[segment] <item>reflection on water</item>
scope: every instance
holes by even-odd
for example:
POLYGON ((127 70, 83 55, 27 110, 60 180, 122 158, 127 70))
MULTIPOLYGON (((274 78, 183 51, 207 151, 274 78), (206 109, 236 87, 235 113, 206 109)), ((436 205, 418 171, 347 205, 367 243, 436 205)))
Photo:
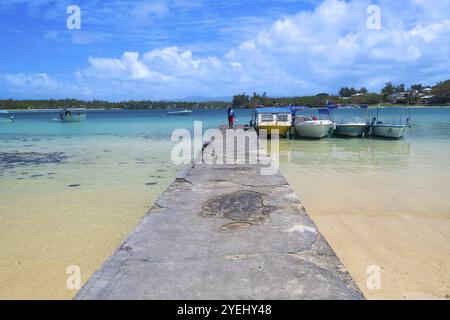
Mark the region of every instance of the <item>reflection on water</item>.
POLYGON ((320 170, 325 165, 332 166, 337 170, 351 171, 356 170, 376 170, 391 169, 398 166, 404 166, 408 165, 411 149, 410 144, 406 140, 390 141, 370 139, 349 139, 332 138, 319 141, 297 140, 284 140, 280 141, 280 162, 297 162, 320 170))

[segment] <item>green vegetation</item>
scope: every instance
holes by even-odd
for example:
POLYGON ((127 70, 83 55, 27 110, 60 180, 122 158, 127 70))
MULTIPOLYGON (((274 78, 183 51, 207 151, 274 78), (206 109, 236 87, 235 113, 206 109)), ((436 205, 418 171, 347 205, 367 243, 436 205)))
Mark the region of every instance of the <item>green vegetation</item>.
POLYGON ((113 102, 97 100, 87 101, 72 99, 64 99, 62 100, 0 100, 0 109, 49 109, 72 108, 104 109, 116 109, 139 110, 166 109, 172 108, 176 109, 180 108, 184 109, 199 108, 207 109, 210 108, 223 108, 230 104, 226 102, 214 101, 197 103, 193 102, 182 102, 160 101, 135 101, 113 102))
POLYGON ((439 83, 432 89, 431 94, 434 96, 430 99, 432 104, 448 104, 450 101, 450 80, 447 80, 447 81, 439 83))
POLYGON ((412 85, 408 90, 404 84, 396 85, 388 81, 380 93, 369 93, 367 89, 363 87, 359 89, 344 87, 340 89, 338 95, 329 95, 326 93, 321 93, 315 96, 306 96, 286 98, 273 98, 267 97, 266 92, 262 95, 255 93, 251 97, 243 93, 233 97, 233 107, 239 107, 250 108, 257 105, 268 106, 305 105, 312 107, 325 107, 328 103, 340 105, 376 105, 381 104, 389 106, 390 105, 445 105, 450 104, 450 80, 440 83, 433 87, 416 84, 412 85))
MULTIPOLYGON (((330 95, 326 93, 321 93, 314 96, 305 96, 281 98, 269 97, 265 92, 262 94, 254 93, 250 96, 245 93, 234 95, 232 105, 236 108, 252 108, 259 105, 266 106, 306 105, 312 107, 324 107, 329 103, 341 105, 359 105, 363 104, 372 105, 382 104, 387 105, 450 105, 450 80, 439 83, 433 87, 416 84, 407 89, 404 84, 396 85, 388 81, 380 93, 369 93, 367 89, 363 87, 359 89, 344 87, 340 89, 338 95, 330 95)), ((145 110, 158 109, 190 109, 194 108, 207 109, 222 108, 227 107, 230 103, 223 101, 195 102, 149 101, 133 101, 113 102, 97 100, 87 101, 72 99, 62 100, 0 100, 0 109, 49 109, 72 108, 107 109, 145 110)))

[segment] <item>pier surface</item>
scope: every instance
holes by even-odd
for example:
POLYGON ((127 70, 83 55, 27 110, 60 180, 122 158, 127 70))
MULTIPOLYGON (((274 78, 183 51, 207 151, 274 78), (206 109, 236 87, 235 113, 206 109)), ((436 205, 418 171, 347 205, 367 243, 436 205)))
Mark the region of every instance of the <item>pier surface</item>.
MULTIPOLYGON (((274 175, 261 175, 261 164, 249 164, 242 160, 252 153, 259 153, 258 158, 267 157, 259 145, 256 149, 250 146, 241 154, 235 152, 238 164, 209 164, 203 163, 187 166, 180 173, 176 181, 160 196, 155 205, 144 217, 138 226, 100 269, 96 271, 74 299, 228 299, 232 300, 243 299, 364 299, 363 295, 308 215, 294 192, 280 172, 274 175)), ((204 148, 202 155, 211 154, 215 146, 214 140, 204 148)), ((247 134, 257 135, 250 130, 247 134)))

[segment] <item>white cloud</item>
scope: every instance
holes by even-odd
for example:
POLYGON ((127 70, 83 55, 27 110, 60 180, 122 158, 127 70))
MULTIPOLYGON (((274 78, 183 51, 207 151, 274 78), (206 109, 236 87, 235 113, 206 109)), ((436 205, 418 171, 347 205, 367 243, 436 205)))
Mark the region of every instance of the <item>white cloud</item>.
MULTIPOLYGON (((386 0, 377 1, 381 8, 382 30, 368 30, 366 22, 368 17, 367 7, 372 4, 370 0, 327 0, 320 2, 313 11, 302 11, 271 22, 259 31, 242 35, 246 40, 233 48, 224 47, 222 56, 198 56, 193 49, 187 50, 174 46, 163 47, 144 52, 125 52, 119 58, 89 57, 88 67, 77 72, 76 82, 88 93, 108 97, 127 96, 131 98, 176 98, 195 95, 223 96, 241 92, 265 91, 274 95, 288 95, 313 94, 325 91, 335 93, 341 85, 364 86, 376 91, 387 81, 410 83, 419 82, 428 84, 449 78, 450 72, 450 18, 450 1, 444 0, 425 1, 421 0, 406 0, 399 3, 386 0)), ((164 6, 144 7, 143 14, 165 15, 164 6)), ((178 5, 186 5, 184 1, 179 0, 178 5)))
POLYGON ((27 88, 32 89, 54 89, 60 86, 59 85, 58 82, 50 77, 45 73, 33 73, 29 74, 20 73, 16 74, 8 74, 3 76, 9 86, 19 89, 27 88))
POLYGON ((90 67, 84 72, 85 76, 105 79, 118 80, 144 80, 167 81, 171 79, 171 77, 163 75, 153 71, 150 71, 146 64, 144 64, 140 58, 139 52, 125 52, 120 59, 112 58, 100 58, 90 57, 89 60, 90 67))

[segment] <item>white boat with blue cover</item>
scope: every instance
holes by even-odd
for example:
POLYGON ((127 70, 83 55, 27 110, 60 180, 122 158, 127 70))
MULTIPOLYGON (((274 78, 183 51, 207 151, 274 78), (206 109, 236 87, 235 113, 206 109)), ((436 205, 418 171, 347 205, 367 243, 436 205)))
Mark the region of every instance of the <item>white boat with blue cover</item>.
POLYGON ((335 127, 335 123, 330 119, 330 113, 328 109, 319 109, 319 118, 312 116, 304 116, 296 114, 295 119, 295 131, 297 136, 306 138, 319 139, 325 138, 331 134, 335 127))
POLYGON ((292 125, 292 115, 291 110, 287 108, 275 107, 269 107, 265 108, 264 107, 260 108, 255 108, 252 118, 252 125, 257 131, 259 134, 263 129, 269 137, 270 137, 276 134, 281 137, 286 137, 288 132, 292 125))
POLYGON ((376 137, 391 138, 398 139, 404 137, 409 127, 408 125, 398 125, 385 123, 378 121, 371 126, 371 135, 376 137))
POLYGON ((344 122, 336 123, 336 128, 334 132, 337 135, 351 137, 362 137, 366 131, 368 127, 369 126, 367 122, 360 122, 354 121, 356 122, 344 122))
POLYGON ((377 109, 377 116, 372 119, 370 127, 371 136, 377 137, 388 138, 398 139, 403 138, 409 128, 411 127, 410 122, 410 113, 406 119, 406 123, 403 123, 401 116, 400 119, 400 123, 395 123, 395 118, 392 123, 382 122, 384 121, 378 121, 379 117, 379 109, 377 109))
MULTIPOLYGON (((336 123, 336 128, 334 134, 342 136, 353 137, 355 138, 364 136, 369 126, 369 121, 364 121, 359 118, 356 118, 352 121, 343 121, 336 123)), ((368 105, 363 105, 359 108, 366 110, 366 118, 368 119, 368 105)))

